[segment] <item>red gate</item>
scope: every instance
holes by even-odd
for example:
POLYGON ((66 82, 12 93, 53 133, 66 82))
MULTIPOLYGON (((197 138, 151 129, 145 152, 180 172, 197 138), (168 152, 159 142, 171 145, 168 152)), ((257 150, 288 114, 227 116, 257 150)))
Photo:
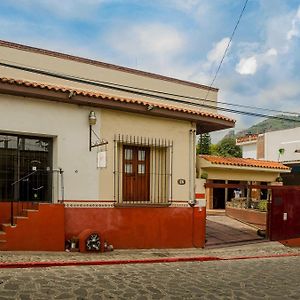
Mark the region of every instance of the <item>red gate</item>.
POLYGON ((269 222, 268 231, 269 239, 274 241, 281 240, 285 240, 300 237, 300 186, 284 186, 284 187, 272 189, 272 201, 270 202, 269 217, 269 222))

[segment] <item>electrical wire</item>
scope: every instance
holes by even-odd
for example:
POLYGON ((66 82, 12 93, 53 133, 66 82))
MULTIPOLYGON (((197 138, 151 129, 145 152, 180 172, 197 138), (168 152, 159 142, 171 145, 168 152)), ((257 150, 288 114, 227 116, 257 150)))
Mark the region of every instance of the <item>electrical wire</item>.
MULTIPOLYGON (((248 1, 249 0, 246 0, 243 7, 236 24, 231 35, 226 48, 224 52, 221 60, 219 64, 213 79, 210 85, 210 88, 212 87, 216 79, 221 67, 226 56, 232 41, 239 24, 246 8, 248 1)), ((210 89, 207 92, 205 99, 207 98, 210 91, 210 89)))
MULTIPOLYGON (((286 120, 296 122, 300 122, 300 119, 295 119, 288 117, 278 116, 274 116, 261 113, 249 112, 221 107, 216 107, 215 105, 211 105, 202 103, 196 103, 184 100, 171 98, 163 96, 152 94, 146 93, 147 89, 143 89, 133 88, 134 90, 121 86, 123 85, 116 86, 100 82, 94 80, 84 79, 80 77, 52 72, 25 66, 16 65, 0 62, 0 66, 8 67, 24 71, 57 78, 75 82, 90 85, 116 90, 129 93, 133 93, 142 96, 151 97, 183 104, 196 107, 203 107, 211 109, 233 113, 258 117, 286 120), (137 91, 141 89, 143 91, 137 91)), ((160 92, 162 94, 170 95, 168 93, 160 92)), ((176 95, 177 97, 181 97, 180 95, 176 95)), ((210 102, 216 103, 214 100, 210 102)), ((200 99, 204 101, 206 99, 200 99)))
MULTIPOLYGON (((58 76, 62 79, 66 79, 66 77, 75 78, 79 79, 84 81, 84 83, 93 82, 104 85, 100 87, 111 89, 115 87, 130 89, 125 91, 135 93, 135 91, 140 91, 154 93, 168 96, 188 99, 200 101, 210 102, 215 104, 217 102, 214 100, 197 97, 181 95, 161 91, 152 89, 140 88, 135 87, 122 84, 115 83, 107 81, 93 80, 78 76, 74 76, 66 74, 52 72, 48 70, 35 69, 31 67, 24 65, 12 65, 13 62, 6 60, 1 61, 7 63, 0 63, 2 65, 7 67, 11 67, 15 68, 20 67, 24 68, 25 71, 36 70, 35 74, 36 73, 49 76, 50 73, 54 74, 58 76)), ((300 115, 300 112, 294 112, 278 110, 260 107, 256 106, 244 105, 242 104, 219 101, 218 100, 218 104, 222 104, 227 106, 231 106, 250 109, 255 110, 262 110, 266 111, 279 113, 284 114, 296 115, 296 116, 300 115)), ((150 94, 153 96, 155 95, 150 94)))

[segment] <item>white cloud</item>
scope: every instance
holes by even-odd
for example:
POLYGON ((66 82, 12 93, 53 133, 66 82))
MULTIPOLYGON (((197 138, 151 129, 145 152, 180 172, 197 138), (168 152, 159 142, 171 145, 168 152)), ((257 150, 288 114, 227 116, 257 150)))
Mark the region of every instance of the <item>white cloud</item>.
POLYGON ((277 56, 278 52, 275 48, 272 48, 268 50, 265 54, 266 57, 275 56, 277 56))
POLYGON ((299 99, 300 91, 300 87, 299 82, 295 81, 289 81, 285 82, 277 83, 269 87, 264 89, 260 94, 261 99, 264 99, 264 102, 268 102, 272 101, 272 103, 279 102, 285 103, 285 106, 287 103, 285 102, 289 99, 299 99))
POLYGON ((287 40, 291 40, 295 37, 300 37, 300 5, 298 9, 298 10, 295 16, 292 20, 292 25, 290 30, 288 31, 286 36, 287 40))
POLYGON ((148 24, 140 24, 116 29, 116 31, 110 34, 109 41, 111 47, 123 54, 131 56, 133 55, 142 56, 146 56, 159 59, 160 58, 167 59, 177 54, 184 49, 185 41, 185 36, 173 27, 158 23, 150 23, 148 24))
POLYGON ((274 59, 278 56, 278 51, 274 48, 270 48, 272 49, 269 49, 265 52, 256 54, 246 58, 241 58, 235 69, 239 74, 244 75, 253 75, 257 72, 258 68, 259 68, 265 65, 271 65, 274 63, 274 59))
POLYGON ((246 58, 242 58, 236 67, 236 71, 240 74, 245 75, 252 75, 256 73, 257 67, 257 60, 255 56, 251 56, 253 57, 246 58))
POLYGON ((213 49, 210 51, 209 52, 207 56, 208 61, 212 63, 216 62, 220 62, 224 54, 226 47, 227 47, 230 40, 228 37, 226 37, 224 38, 214 45, 213 49))

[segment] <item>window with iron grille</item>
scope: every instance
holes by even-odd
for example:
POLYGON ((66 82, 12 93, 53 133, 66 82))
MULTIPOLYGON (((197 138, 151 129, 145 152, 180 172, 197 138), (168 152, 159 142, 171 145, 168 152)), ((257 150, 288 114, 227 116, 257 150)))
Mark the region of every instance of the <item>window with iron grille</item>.
POLYGON ((149 138, 135 136, 119 135, 114 138, 114 197, 116 205, 132 206, 137 205, 170 205, 172 200, 172 170, 173 148, 173 142, 165 139, 149 138))
POLYGON ((52 177, 50 172, 52 165, 52 139, 41 137, 34 137, 19 135, 14 135, 0 134, 0 201, 26 201, 47 202, 51 202, 51 197, 52 177))

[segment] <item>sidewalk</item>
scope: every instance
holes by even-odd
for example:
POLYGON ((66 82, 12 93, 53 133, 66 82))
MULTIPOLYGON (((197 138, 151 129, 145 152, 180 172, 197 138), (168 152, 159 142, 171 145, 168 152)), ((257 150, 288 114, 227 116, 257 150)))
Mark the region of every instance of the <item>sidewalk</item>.
POLYGON ((116 250, 111 252, 99 253, 60 252, 24 252, 6 251, 0 252, 0 268, 6 267, 5 265, 9 263, 15 263, 17 268, 19 264, 29 267, 34 265, 34 263, 43 263, 44 266, 64 263, 89 264, 100 264, 127 263, 135 263, 150 260, 149 262, 171 262, 172 260, 191 261, 196 260, 200 261, 224 259, 233 259, 251 257, 262 257, 282 255, 300 255, 300 248, 292 248, 286 247, 277 242, 261 242, 259 243, 211 249, 162 249, 140 250, 116 250))

